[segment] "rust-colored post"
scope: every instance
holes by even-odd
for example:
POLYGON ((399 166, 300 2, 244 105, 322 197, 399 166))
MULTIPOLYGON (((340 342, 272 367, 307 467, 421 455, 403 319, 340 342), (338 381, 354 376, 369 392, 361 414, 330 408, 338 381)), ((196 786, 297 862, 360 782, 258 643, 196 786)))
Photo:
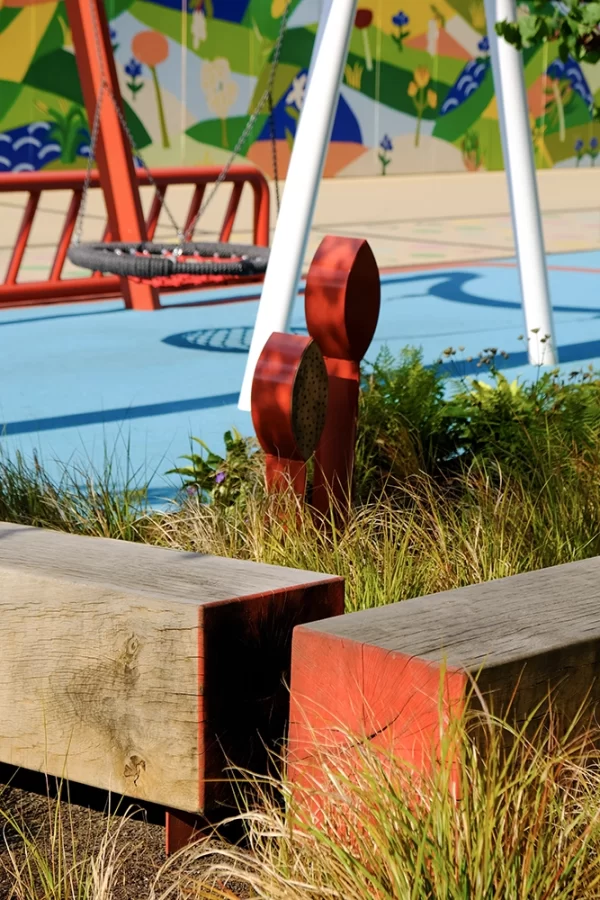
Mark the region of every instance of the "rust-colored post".
POLYGON ((306 462, 312 455, 317 445, 324 425, 327 406, 328 376, 317 342, 306 336, 274 333, 265 345, 256 367, 252 390, 252 418, 257 438, 267 456, 266 471, 268 489, 274 492, 284 492, 291 484, 298 497, 304 497, 306 487, 306 462))
POLYGON ((312 506, 325 516, 329 513, 332 499, 338 511, 345 511, 350 500, 354 465, 360 378, 360 364, 372 340, 377 324, 380 306, 380 282, 377 264, 367 240, 328 236, 323 239, 311 264, 307 278, 305 294, 305 306, 308 329, 323 353, 329 378, 329 390, 326 423, 315 454, 315 470, 312 497, 312 506))
MULTIPOLYGON (((146 231, 131 150, 110 94, 114 97, 121 110, 123 109, 111 43, 108 23, 103 0, 66 0, 66 7, 84 99, 91 129, 95 117, 97 101, 104 83, 104 91, 99 126, 99 136, 95 154, 112 234, 114 241, 137 242, 146 240, 146 231)), ((136 310, 153 310, 159 307, 158 292, 147 283, 121 279, 121 285, 127 306, 136 310)))
POLYGON ((31 191, 27 203, 19 229, 19 231, 5 278, 5 283, 12 286, 16 284, 16 281, 27 245, 28 240, 33 224, 34 219, 40 199, 40 191, 31 191))

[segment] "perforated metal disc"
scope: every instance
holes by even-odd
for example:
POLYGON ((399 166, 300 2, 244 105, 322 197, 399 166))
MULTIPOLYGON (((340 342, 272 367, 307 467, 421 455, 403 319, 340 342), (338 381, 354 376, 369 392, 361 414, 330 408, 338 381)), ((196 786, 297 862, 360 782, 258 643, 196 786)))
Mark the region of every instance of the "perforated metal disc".
POLYGON ((298 449, 305 460, 309 459, 316 449, 325 425, 328 389, 328 375, 322 355, 317 344, 313 340, 305 351, 299 364, 294 383, 292 401, 292 428, 298 449))

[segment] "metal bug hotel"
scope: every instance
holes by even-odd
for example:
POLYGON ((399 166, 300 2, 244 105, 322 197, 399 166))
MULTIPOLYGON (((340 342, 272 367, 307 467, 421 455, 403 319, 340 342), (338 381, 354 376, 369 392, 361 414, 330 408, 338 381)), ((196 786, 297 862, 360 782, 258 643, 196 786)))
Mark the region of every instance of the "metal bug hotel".
POLYGON ((360 384, 360 364, 370 345, 377 325, 380 306, 380 281, 378 268, 370 246, 365 240, 328 236, 321 243, 309 269, 305 291, 305 308, 308 336, 273 333, 263 348, 257 364, 252 385, 252 418, 258 440, 266 455, 266 477, 268 489, 274 493, 292 489, 300 499, 306 497, 308 461, 315 459, 310 506, 326 518, 333 510, 343 515, 351 502, 360 384))

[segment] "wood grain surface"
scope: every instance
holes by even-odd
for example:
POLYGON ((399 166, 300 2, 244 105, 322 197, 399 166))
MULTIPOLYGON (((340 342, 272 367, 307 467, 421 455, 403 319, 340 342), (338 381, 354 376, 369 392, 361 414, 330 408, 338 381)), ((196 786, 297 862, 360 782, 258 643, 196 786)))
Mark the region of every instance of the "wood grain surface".
POLYGON ((264 766, 264 739, 270 744, 283 737, 287 712, 292 627, 313 617, 335 615, 343 611, 343 580, 318 574, 96 538, 81 537, 0 523, 0 762, 36 770, 179 809, 198 812, 221 800, 225 762, 264 766))
POLYGON ((293 639, 290 755, 293 765, 314 755, 317 745, 346 746, 354 734, 369 739, 420 766, 439 742, 440 721, 460 712, 467 703, 478 707, 481 696, 496 715, 509 715, 521 723, 534 713, 537 719, 546 714, 550 697, 556 721, 568 725, 584 703, 591 713, 600 701, 600 557, 525 574, 300 626, 293 639), (476 681, 480 693, 472 691, 476 681))

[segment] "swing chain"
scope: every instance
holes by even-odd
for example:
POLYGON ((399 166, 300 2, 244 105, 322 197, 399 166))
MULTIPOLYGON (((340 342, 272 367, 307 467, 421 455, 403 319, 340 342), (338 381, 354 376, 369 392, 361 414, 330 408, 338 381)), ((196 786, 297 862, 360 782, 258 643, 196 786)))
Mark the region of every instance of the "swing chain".
POLYGON ((100 70, 101 82, 95 110, 81 203, 76 226, 74 240, 75 245, 80 245, 86 208, 97 144, 99 139, 102 102, 105 94, 109 95, 121 126, 128 140, 132 153, 139 160, 149 180, 176 233, 179 243, 191 240, 196 226, 220 186, 225 180, 241 149, 245 144, 264 106, 268 102, 270 124, 277 209, 279 211, 280 202, 273 103, 273 89, 292 0, 288 0, 282 19, 273 55, 268 84, 237 142, 230 157, 215 182, 212 189, 196 215, 184 233, 179 227, 166 202, 164 193, 156 183, 150 170, 136 146, 134 139, 125 117, 109 85, 104 66, 97 15, 94 6, 94 0, 90 0, 95 41, 100 70))
POLYGON ((272 98, 275 78, 278 67, 285 33, 289 16, 292 0, 288 0, 286 7, 282 16, 279 32, 274 48, 268 84, 237 142, 231 154, 229 159, 220 173, 205 201, 201 206, 197 214, 186 230, 185 235, 185 240, 191 240, 196 226, 220 186, 226 178, 239 152, 244 145, 266 103, 269 105, 271 138, 274 163, 274 173, 277 207, 279 212, 279 191, 273 111, 272 98))
POLYGON ((90 7, 92 18, 97 57, 100 69, 101 83, 96 105, 90 143, 86 175, 82 191, 82 201, 77 223, 74 243, 80 245, 83 228, 84 215, 87 204, 87 196, 89 191, 93 166, 100 129, 101 104, 105 93, 109 95, 121 126, 127 138, 133 155, 138 158, 148 178, 150 184, 154 189, 159 200, 176 232, 179 241, 183 241, 183 234, 167 204, 164 193, 156 183, 148 166, 137 148, 123 112, 110 88, 104 65, 98 18, 94 4, 94 0, 90 0, 90 7))
POLYGON ((106 86, 104 80, 101 85, 97 100, 92 129, 84 182, 82 190, 81 202, 76 224, 74 240, 75 245, 80 245, 82 234, 93 167, 95 147, 97 143, 99 131, 101 110, 106 86))

